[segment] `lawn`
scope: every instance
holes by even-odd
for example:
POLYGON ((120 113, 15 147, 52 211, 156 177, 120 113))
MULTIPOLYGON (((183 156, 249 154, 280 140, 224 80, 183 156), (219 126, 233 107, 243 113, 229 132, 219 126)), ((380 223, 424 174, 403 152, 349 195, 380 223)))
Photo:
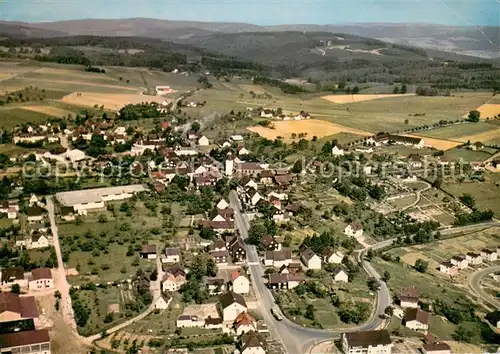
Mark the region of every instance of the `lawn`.
POLYGON ((485 181, 481 182, 477 181, 465 182, 460 183, 454 180, 446 180, 441 187, 446 191, 457 197, 458 197, 464 194, 470 194, 475 200, 476 206, 480 209, 491 209, 497 217, 500 216, 500 186, 496 185, 500 182, 500 173, 484 172, 485 181))
POLYGON ((492 155, 486 151, 480 150, 474 151, 469 149, 463 148, 455 148, 445 151, 444 156, 450 160, 457 161, 470 162, 483 161, 491 157, 492 155))

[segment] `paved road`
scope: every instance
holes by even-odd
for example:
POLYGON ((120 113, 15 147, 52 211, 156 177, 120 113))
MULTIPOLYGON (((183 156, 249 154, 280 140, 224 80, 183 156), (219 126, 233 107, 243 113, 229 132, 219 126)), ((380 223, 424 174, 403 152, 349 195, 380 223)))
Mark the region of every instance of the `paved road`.
MULTIPOLYGON (((391 304, 391 296, 388 287, 377 272, 368 261, 364 260, 364 255, 370 248, 376 250, 390 246, 396 239, 389 239, 370 246, 358 253, 358 259, 369 276, 379 280, 381 287, 377 294, 377 307, 372 317, 363 325, 341 331, 331 331, 304 327, 300 326, 289 320, 284 315, 282 321, 277 321, 270 313, 270 309, 276 305, 273 295, 265 284, 263 264, 260 260, 255 246, 247 245, 247 262, 252 280, 252 285, 257 298, 264 310, 262 314, 272 336, 281 341, 289 354, 304 353, 314 344, 326 340, 338 338, 341 332, 373 330, 381 327, 382 321, 379 315, 384 313, 385 308, 391 304)), ((247 217, 242 211, 241 203, 235 191, 231 191, 229 197, 230 203, 235 211, 235 218, 236 226, 243 239, 247 238, 250 225, 247 217)), ((499 225, 493 221, 440 231, 442 235, 446 235, 499 225)))
POLYGON ((469 278, 469 286, 473 292, 477 295, 479 299, 486 303, 487 303, 496 308, 500 310, 500 299, 497 298, 487 293, 486 292, 481 285, 481 279, 485 277, 494 272, 500 272, 500 266, 495 266, 487 268, 474 272, 469 278))
MULTIPOLYGON (((270 313, 270 309, 275 305, 275 301, 271 292, 267 287, 264 281, 264 268, 260 260, 255 246, 247 246, 247 261, 252 281, 252 285, 257 298, 264 310, 262 314, 272 336, 277 339, 281 340, 287 352, 291 354, 298 353, 305 353, 310 346, 318 342, 340 337, 340 331, 336 332, 325 330, 304 327, 300 326, 289 320, 284 315, 282 321, 277 321, 270 313)), ((345 331, 354 331, 376 329, 381 325, 381 321, 378 316, 390 303, 390 294, 384 283, 378 295, 377 310, 372 318, 364 324, 356 328, 351 328, 345 331)), ((249 222, 245 214, 241 212, 241 204, 234 190, 229 196, 230 202, 235 211, 235 217, 236 225, 243 239, 248 237, 249 222)), ((379 276, 373 267, 367 262, 363 261, 363 265, 369 274, 379 279, 379 276)), ((393 242, 391 240, 378 244, 378 247, 384 247, 393 242)))

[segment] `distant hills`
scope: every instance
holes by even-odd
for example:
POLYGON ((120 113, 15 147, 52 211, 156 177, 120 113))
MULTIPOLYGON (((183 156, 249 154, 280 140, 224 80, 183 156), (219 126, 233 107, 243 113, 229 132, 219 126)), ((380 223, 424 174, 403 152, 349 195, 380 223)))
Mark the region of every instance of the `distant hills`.
POLYGON ((201 44, 209 49, 209 41, 220 41, 220 38, 233 39, 237 37, 224 37, 223 34, 233 34, 254 32, 263 33, 284 32, 288 31, 340 33, 379 39, 383 41, 431 49, 487 58, 493 58, 500 57, 500 27, 465 27, 424 24, 394 24, 380 23, 329 25, 296 25, 260 26, 244 23, 203 22, 162 20, 141 18, 115 20, 109 19, 100 20, 96 19, 63 21, 42 23, 0 22, 0 35, 20 37, 58 37, 72 35, 88 35, 128 37, 130 36, 154 38, 196 45, 201 44))

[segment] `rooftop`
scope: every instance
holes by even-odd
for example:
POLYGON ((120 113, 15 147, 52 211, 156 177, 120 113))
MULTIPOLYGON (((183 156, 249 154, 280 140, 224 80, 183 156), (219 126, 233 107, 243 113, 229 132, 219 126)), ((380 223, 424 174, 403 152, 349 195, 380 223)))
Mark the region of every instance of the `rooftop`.
POLYGON ((95 203, 103 201, 103 197, 111 195, 118 195, 124 193, 137 193, 145 191, 146 189, 143 185, 138 184, 134 185, 120 186, 113 187, 101 188, 64 192, 56 193, 56 197, 59 202, 63 205, 68 206, 72 206, 85 203, 95 203))

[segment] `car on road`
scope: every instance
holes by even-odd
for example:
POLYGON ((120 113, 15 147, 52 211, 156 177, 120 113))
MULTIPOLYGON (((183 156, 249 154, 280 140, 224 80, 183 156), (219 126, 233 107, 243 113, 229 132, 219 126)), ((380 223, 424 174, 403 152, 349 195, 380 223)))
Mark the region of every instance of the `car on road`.
POLYGON ((271 308, 271 311, 272 315, 277 319, 275 320, 281 321, 283 319, 280 313, 279 314, 279 310, 277 306, 275 306, 271 308))

